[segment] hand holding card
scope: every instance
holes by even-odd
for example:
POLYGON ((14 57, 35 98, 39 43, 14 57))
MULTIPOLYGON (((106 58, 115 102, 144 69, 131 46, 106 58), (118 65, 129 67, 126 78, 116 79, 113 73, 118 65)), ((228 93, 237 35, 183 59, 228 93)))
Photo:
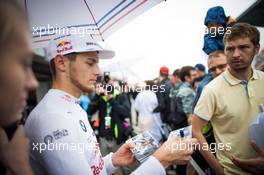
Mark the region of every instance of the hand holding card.
POLYGON ((150 133, 146 131, 147 132, 145 132, 134 137, 126 141, 128 142, 125 143, 129 143, 133 145, 134 146, 131 150, 137 160, 141 163, 145 161, 148 157, 154 153, 157 148, 158 150, 158 143, 155 139, 150 133))

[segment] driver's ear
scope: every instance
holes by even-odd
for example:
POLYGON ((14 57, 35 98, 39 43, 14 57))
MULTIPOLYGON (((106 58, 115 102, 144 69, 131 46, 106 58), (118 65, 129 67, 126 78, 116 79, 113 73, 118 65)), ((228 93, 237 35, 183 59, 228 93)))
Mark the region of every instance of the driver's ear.
POLYGON ((67 59, 68 58, 62 55, 58 55, 54 58, 54 62, 56 71, 64 72, 66 71, 66 67, 68 63, 69 65, 69 60, 67 59))

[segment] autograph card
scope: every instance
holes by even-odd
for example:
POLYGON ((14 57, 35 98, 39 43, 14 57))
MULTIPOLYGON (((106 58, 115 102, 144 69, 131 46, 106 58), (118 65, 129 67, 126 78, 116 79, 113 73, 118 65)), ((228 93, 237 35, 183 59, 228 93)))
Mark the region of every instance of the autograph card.
POLYGON ((127 139, 127 143, 132 143, 134 146, 135 147, 131 150, 135 156, 138 161, 142 163, 143 162, 151 155, 153 154, 158 147, 158 143, 148 131, 145 132, 140 134, 128 140, 127 139))

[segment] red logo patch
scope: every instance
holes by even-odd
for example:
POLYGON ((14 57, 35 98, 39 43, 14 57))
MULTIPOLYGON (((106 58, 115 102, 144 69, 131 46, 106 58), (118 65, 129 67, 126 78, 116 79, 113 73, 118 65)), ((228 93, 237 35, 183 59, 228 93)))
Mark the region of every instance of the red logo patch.
POLYGON ((71 42, 72 41, 67 40, 69 41, 66 40, 61 41, 59 44, 56 45, 57 49, 57 51, 58 55, 59 53, 64 52, 70 50, 74 49, 73 48, 71 42))

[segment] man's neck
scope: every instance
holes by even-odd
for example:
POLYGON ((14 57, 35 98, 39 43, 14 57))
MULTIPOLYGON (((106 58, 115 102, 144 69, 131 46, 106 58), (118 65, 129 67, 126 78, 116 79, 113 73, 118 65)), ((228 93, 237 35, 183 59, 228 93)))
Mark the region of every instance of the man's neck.
POLYGON ((160 77, 160 81, 164 81, 164 80, 168 79, 168 77, 162 76, 160 77))
POLYGON ((175 85, 182 83, 180 82, 182 81, 179 80, 175 81, 174 87, 175 86, 177 86, 175 85))
POLYGON ((52 88, 54 89, 58 89, 68 93, 77 98, 79 98, 81 94, 81 91, 76 87, 71 84, 67 83, 63 83, 55 80, 54 82, 53 80, 52 88))
POLYGON ((252 77, 253 71, 251 67, 248 67, 248 68, 240 70, 234 70, 230 68, 229 67, 229 72, 235 77, 240 80, 247 80, 247 81, 252 77))
POLYGON ((191 83, 187 81, 182 82, 189 86, 191 86, 191 83))

